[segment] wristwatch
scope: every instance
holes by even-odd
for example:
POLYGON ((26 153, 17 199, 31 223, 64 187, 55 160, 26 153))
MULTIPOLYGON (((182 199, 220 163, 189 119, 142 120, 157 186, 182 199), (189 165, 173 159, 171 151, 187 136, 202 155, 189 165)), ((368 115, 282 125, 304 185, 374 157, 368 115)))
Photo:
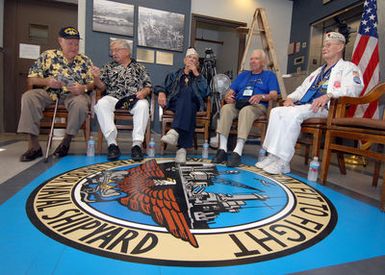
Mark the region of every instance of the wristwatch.
POLYGON ((333 98, 333 94, 332 93, 328 93, 326 94, 329 100, 333 98))
POLYGON ((265 97, 267 96, 263 95, 262 94, 261 99, 265 100, 267 98, 265 97))

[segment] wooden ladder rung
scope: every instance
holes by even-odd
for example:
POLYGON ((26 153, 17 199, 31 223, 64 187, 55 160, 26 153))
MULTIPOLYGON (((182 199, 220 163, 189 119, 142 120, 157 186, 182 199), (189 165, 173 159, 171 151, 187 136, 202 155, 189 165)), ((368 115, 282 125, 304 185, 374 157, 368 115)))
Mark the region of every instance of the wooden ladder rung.
POLYGON ((253 20, 249 29, 247 37, 245 50, 243 55, 241 64, 240 71, 244 70, 247 61, 245 60, 249 52, 251 43, 253 36, 259 36, 261 40, 263 47, 262 47, 268 56, 269 62, 268 66, 271 70, 275 72, 277 77, 280 88, 281 95, 285 99, 287 95, 284 85, 278 60, 273 43, 271 31, 267 18, 265 8, 257 8, 254 13, 253 20))

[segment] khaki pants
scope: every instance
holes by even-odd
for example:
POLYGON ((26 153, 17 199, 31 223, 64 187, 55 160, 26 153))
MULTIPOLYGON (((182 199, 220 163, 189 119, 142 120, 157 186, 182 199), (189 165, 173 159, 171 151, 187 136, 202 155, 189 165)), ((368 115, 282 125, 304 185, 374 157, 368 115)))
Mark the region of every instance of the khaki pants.
POLYGON ((246 140, 248 136, 254 121, 260 116, 266 114, 266 109, 264 105, 259 104, 255 106, 251 105, 245 107, 240 110, 236 109, 234 104, 225 104, 221 109, 220 113, 220 117, 217 128, 217 133, 221 134, 228 137, 232 124, 234 119, 238 117, 237 134, 238 138, 242 138, 242 139, 246 140))
MULTIPOLYGON (((53 103, 52 99, 44 89, 34 89, 26 91, 22 96, 21 103, 21 111, 19 123, 17 131, 19 133, 26 133, 38 136, 40 132, 40 122, 43 117, 43 112, 46 107, 53 103)), ((75 136, 84 122, 88 113, 90 100, 89 96, 85 94, 84 95, 74 96, 70 94, 63 97, 59 100, 63 100, 64 105, 68 112, 66 134, 75 136)))

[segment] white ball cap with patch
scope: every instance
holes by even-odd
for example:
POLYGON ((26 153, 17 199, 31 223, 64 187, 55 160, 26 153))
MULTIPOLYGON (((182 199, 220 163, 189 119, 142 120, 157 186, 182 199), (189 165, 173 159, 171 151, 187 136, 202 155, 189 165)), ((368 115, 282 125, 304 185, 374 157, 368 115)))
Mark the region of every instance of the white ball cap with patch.
POLYGON ((325 41, 338 41, 343 43, 344 44, 346 43, 346 39, 345 38, 341 33, 335 32, 330 32, 325 35, 325 41))
POLYGON ((185 57, 186 55, 186 57, 191 55, 195 55, 199 57, 199 55, 195 49, 193 48, 188 48, 190 49, 187 49, 185 57))

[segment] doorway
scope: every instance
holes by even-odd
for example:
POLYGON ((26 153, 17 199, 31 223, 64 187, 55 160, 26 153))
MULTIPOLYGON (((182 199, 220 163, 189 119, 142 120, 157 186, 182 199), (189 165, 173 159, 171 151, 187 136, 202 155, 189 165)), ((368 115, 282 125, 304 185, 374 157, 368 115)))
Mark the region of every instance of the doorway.
POLYGON ((18 121, 20 114, 20 108, 21 96, 26 88, 26 80, 29 68, 35 61, 38 54, 46 50, 51 49, 58 48, 57 38, 59 29, 64 26, 77 26, 77 4, 46 1, 28 0, 5 0, 4 5, 4 109, 4 130, 7 132, 16 132, 18 121))
POLYGON ((332 15, 322 19, 316 22, 311 25, 310 43, 310 47, 308 63, 308 67, 307 71, 311 72, 315 70, 322 65, 322 45, 325 33, 331 31, 337 31, 343 33, 349 33, 349 38, 345 47, 344 56, 344 60, 350 61, 352 57, 353 50, 358 28, 360 23, 363 7, 363 2, 358 4, 354 5, 332 15))
POLYGON ((232 78, 237 76, 239 70, 242 57, 245 48, 246 32, 246 23, 205 16, 194 14, 192 14, 191 39, 191 43, 198 52, 201 57, 215 57, 217 73, 226 73, 232 78), (213 56, 209 54, 212 49, 213 56))

